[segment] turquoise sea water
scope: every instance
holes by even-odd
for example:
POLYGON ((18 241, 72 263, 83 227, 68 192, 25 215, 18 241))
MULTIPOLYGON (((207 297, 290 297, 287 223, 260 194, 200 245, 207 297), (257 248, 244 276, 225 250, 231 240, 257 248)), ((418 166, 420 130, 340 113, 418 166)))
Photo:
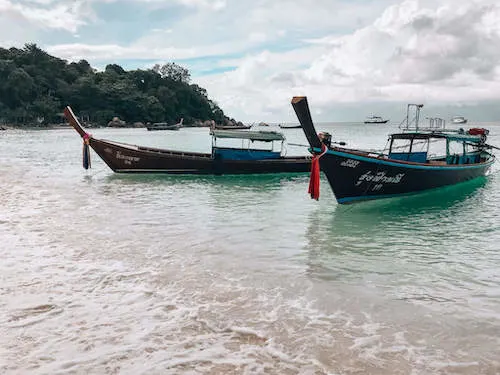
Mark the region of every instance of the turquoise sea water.
MULTIPOLYGON (((399 374, 500 374, 500 177, 497 164, 489 177, 430 193, 347 206, 337 205, 326 179, 322 177, 320 201, 313 201, 307 196, 308 175, 242 176, 138 176, 113 174, 94 153, 90 172, 81 168, 81 139, 70 129, 38 131, 9 131, 0 133, 0 373, 9 374, 399 374)), ((144 129, 94 129, 94 136, 137 144, 207 152, 211 143, 207 129, 183 129, 177 132, 148 132, 144 129)), ((397 130, 394 125, 320 124, 317 130, 326 130, 352 147, 383 148, 389 132, 397 130)), ((284 131, 290 143, 306 144, 300 128, 284 131)), ((489 123, 492 144, 500 145, 500 126, 489 123)), ((287 146, 288 155, 308 154, 305 147, 287 146)))

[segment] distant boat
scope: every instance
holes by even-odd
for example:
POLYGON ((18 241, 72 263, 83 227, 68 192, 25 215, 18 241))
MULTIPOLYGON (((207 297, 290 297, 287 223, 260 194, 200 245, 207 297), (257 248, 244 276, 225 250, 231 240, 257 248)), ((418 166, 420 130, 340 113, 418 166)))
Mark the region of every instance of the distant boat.
POLYGON ((182 127, 183 119, 182 117, 180 121, 180 122, 176 124, 172 124, 170 125, 164 122, 162 123, 155 123, 150 126, 147 126, 147 130, 149 131, 164 130, 178 130, 182 127))
POLYGON ((251 128, 253 126, 251 125, 217 125, 216 124, 215 129, 222 130, 246 130, 251 128))
POLYGON ((269 126, 270 126, 270 125, 264 122, 261 122, 257 125, 260 126, 267 126, 265 127, 269 126))
POLYGON ((452 116, 451 123, 454 124, 463 124, 467 123, 468 120, 462 116, 454 116, 453 118, 452 116))
POLYGON ((302 126, 300 125, 289 125, 279 124, 279 127, 283 129, 291 129, 302 128, 302 126))
POLYGON ((375 116, 369 116, 371 117, 367 117, 367 119, 363 122, 366 124, 384 124, 388 122, 390 120, 386 119, 381 118, 383 117, 375 116))

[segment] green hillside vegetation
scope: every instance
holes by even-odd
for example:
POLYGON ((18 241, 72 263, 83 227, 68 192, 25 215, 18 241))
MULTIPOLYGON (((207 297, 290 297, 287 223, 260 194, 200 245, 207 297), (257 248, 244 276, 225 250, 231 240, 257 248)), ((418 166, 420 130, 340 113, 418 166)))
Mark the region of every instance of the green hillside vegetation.
POLYGON ((184 117, 184 124, 191 124, 197 121, 215 120, 218 124, 228 120, 216 103, 209 99, 205 89, 191 83, 190 74, 188 70, 174 63, 168 63, 162 66, 157 65, 150 69, 125 71, 121 66, 114 64, 107 65, 103 72, 98 72, 85 60, 71 63, 48 54, 34 44, 26 44, 23 49, 14 48, 6 49, 0 48, 0 122, 21 125, 43 125, 62 122, 62 109, 67 105, 71 105, 76 114, 89 123, 105 126, 115 116, 128 123, 141 122, 175 122, 184 117))

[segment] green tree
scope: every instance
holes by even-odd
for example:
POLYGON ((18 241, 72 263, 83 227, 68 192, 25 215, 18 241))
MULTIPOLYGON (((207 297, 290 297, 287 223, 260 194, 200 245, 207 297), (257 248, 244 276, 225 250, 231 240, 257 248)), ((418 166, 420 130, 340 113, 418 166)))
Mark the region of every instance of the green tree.
POLYGON ((116 116, 128 122, 142 121, 147 122, 177 121, 183 116, 186 122, 198 120, 214 120, 221 123, 226 117, 216 103, 210 100, 206 90, 195 84, 190 84, 191 78, 187 69, 173 62, 155 66, 151 69, 140 69, 127 71, 117 64, 108 64, 103 72, 96 72, 85 59, 71 63, 50 55, 34 44, 27 44, 22 48, 0 49, 0 117, 6 121, 25 124, 42 122, 47 123, 58 120, 64 106, 71 105, 76 113, 84 115, 85 119, 103 125, 116 116))
POLYGON ((159 73, 163 78, 167 78, 176 81, 184 83, 189 83, 191 79, 189 71, 185 68, 173 62, 167 63, 163 65, 155 64, 153 67, 153 71, 159 73))

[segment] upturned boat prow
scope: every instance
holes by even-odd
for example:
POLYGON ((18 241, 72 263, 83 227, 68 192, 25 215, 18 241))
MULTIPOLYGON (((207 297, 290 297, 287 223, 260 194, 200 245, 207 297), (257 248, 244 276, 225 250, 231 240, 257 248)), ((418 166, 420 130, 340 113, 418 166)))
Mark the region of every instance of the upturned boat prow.
POLYGON ((317 134, 313 123, 308 104, 307 97, 303 96, 295 96, 292 100, 292 105, 308 141, 311 146, 317 148, 321 148, 321 142, 317 134))
MULTIPOLYGON (((489 151, 498 147, 486 144, 488 130, 483 128, 459 129, 446 129, 444 121, 430 122, 430 127, 419 126, 421 104, 408 104, 406 118, 400 126, 401 132, 389 135, 388 145, 380 151, 349 149, 331 145, 331 136, 327 133, 316 134, 306 97, 293 97, 292 104, 307 139, 311 147, 310 151, 319 161, 319 165, 326 176, 338 203, 345 204, 376 199, 410 195, 427 190, 453 185, 486 175, 489 169, 495 161, 495 156, 489 151)), ((317 200, 319 196, 319 185, 316 194, 311 196, 317 200)), ((309 190, 313 184, 312 178, 309 190)))
POLYGON ((64 114, 66 118, 69 123, 79 134, 82 138, 83 138, 90 135, 84 130, 84 129, 80 123, 72 110, 70 106, 66 106, 64 110, 64 114))

